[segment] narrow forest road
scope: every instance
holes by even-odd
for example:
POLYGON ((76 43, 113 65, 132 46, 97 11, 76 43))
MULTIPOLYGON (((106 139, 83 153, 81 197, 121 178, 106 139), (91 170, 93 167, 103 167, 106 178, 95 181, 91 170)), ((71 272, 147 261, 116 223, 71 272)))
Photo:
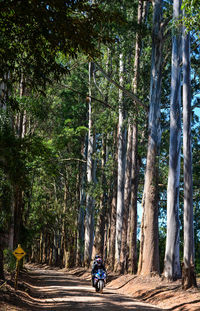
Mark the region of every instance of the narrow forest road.
POLYGON ((154 306, 140 302, 129 297, 117 294, 116 290, 105 288, 103 294, 96 293, 89 280, 83 280, 76 276, 60 270, 43 269, 27 265, 27 273, 23 277, 27 292, 22 295, 23 306, 26 306, 26 310, 42 310, 46 311, 50 310, 55 311, 67 310, 71 311, 75 310, 90 311, 97 311, 102 310, 107 311, 130 310, 139 311, 164 310, 154 306))

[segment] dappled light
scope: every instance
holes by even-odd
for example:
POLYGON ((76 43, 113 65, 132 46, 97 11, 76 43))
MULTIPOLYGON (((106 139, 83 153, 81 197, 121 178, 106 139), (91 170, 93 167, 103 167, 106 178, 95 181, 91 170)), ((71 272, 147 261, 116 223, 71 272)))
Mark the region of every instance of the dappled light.
POLYGON ((130 297, 118 294, 117 291, 110 288, 104 288, 103 294, 96 293, 94 288, 90 286, 90 281, 86 281, 66 271, 58 272, 50 269, 46 270, 38 269, 30 265, 25 265, 29 270, 23 273, 21 277, 24 281, 24 285, 27 290, 24 292, 19 291, 19 296, 23 307, 31 308, 31 310, 52 310, 56 311, 69 309, 70 310, 112 310, 137 310, 145 311, 150 310, 162 310, 155 307, 136 300, 130 297), (37 279, 37 284, 34 283, 37 279), (50 282, 51 277, 52 281, 50 282))

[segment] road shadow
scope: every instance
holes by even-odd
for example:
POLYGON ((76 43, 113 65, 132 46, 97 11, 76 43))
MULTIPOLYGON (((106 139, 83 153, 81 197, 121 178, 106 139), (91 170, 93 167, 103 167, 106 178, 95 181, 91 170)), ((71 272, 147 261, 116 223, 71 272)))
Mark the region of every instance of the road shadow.
POLYGON ((19 300, 17 301, 14 295, 11 297, 9 303, 19 306, 19 304, 22 306, 23 310, 38 311, 60 311, 65 310, 74 311, 78 310, 87 311, 97 311, 101 310, 118 311, 126 310, 133 311, 157 311, 162 309, 140 302, 124 295, 120 295, 115 291, 105 288, 103 294, 96 293, 94 288, 91 287, 90 281, 81 279, 75 275, 63 271, 47 270, 38 269, 34 268, 34 269, 24 271, 21 275, 21 280, 19 283, 19 290, 17 293, 19 300))

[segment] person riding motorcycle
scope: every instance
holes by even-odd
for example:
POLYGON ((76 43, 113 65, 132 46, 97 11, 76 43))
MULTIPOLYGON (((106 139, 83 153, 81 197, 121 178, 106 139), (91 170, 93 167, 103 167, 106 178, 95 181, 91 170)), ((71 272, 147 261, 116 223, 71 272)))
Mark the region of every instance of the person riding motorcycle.
POLYGON ((92 273, 92 285, 94 288, 94 280, 95 274, 98 270, 99 269, 103 269, 106 273, 105 264, 104 266, 103 261, 101 257, 102 256, 96 255, 93 263, 92 268, 91 275, 92 273))

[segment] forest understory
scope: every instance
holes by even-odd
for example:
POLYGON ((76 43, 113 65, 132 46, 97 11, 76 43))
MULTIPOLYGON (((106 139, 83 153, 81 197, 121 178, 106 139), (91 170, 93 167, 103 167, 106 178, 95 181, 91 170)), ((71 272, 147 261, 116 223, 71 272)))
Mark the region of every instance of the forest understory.
MULTIPOLYGON (((149 303, 149 309, 152 310, 151 304, 163 310, 187 311, 200 311, 200 301, 199 296, 200 278, 197 278, 198 288, 191 288, 185 291, 181 287, 181 280, 170 282, 158 276, 148 277, 137 276, 132 274, 120 275, 112 272, 108 273, 108 282, 105 290, 114 290, 116 294, 125 295, 144 303, 149 303)), ((35 291, 36 286, 40 286, 47 287, 48 283, 47 277, 55 272, 59 274, 69 275, 79 280, 88 286, 90 283, 91 276, 90 271, 83 268, 65 269, 53 268, 46 265, 27 264, 26 267, 20 275, 17 292, 14 289, 14 274, 11 279, 9 275, 6 276, 6 283, 0 283, 5 285, 0 287, 0 291, 1 301, 0 310, 4 311, 45 310, 41 307, 38 307, 42 299, 47 297, 40 291, 39 297, 35 291), (42 271, 37 269, 45 270, 46 277, 42 276, 42 284, 40 279, 36 279, 31 276, 31 271, 42 271)), ((59 278, 52 278, 52 291, 54 291, 54 300, 64 298, 63 291, 55 291, 59 284, 59 278)), ((56 307, 55 310, 63 310, 61 307, 56 307)), ((148 310, 143 308, 140 310, 148 310)), ((47 310, 54 310, 51 308, 47 310)))

